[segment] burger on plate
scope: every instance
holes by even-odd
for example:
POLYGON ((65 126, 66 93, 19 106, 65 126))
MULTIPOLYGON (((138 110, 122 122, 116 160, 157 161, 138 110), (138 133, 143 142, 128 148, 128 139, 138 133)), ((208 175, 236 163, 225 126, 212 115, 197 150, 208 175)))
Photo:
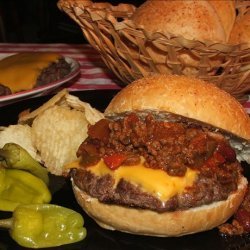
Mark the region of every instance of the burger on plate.
POLYGON ((22 52, 24 53, 19 53, 8 56, 0 60, 0 95, 9 95, 9 94, 32 89, 43 85, 48 84, 61 79, 71 72, 71 66, 64 57, 56 53, 46 52, 22 52))
POLYGON ((240 104, 228 94, 211 84, 195 79, 182 76, 174 76, 156 75, 135 81, 120 91, 113 99, 105 111, 105 118, 90 126, 88 130, 88 136, 78 149, 77 153, 79 160, 71 166, 71 173, 73 188, 77 200, 81 207, 103 228, 137 234, 168 237, 186 235, 211 229, 227 221, 235 212, 243 200, 247 187, 247 179, 243 177, 240 161, 249 161, 249 154, 250 126, 250 119, 240 104))

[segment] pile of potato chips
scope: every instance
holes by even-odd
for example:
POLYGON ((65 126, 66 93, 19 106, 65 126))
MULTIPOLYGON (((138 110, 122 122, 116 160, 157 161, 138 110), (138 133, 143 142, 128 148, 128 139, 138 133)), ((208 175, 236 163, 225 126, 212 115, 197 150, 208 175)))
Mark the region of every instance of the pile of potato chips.
POLYGON ((77 159, 76 152, 81 143, 87 136, 88 125, 96 123, 99 120, 103 118, 103 114, 78 98, 76 96, 70 95, 66 89, 64 89, 44 104, 37 109, 31 112, 25 111, 20 114, 18 124, 0 128, 0 147, 3 147, 6 142, 15 142, 27 150, 32 156, 43 164, 53 174, 58 175, 62 175, 63 170, 63 166, 77 159))

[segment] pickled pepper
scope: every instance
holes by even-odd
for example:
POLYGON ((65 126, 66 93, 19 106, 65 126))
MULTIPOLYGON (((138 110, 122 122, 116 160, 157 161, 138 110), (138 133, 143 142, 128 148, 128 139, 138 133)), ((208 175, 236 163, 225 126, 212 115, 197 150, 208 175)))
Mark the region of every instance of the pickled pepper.
POLYGON ((80 241, 86 237, 86 229, 83 227, 84 223, 83 217, 78 213, 70 209, 51 204, 34 204, 32 205, 23 205, 19 206, 14 210, 12 218, 8 219, 0 220, 0 227, 9 229, 10 236, 21 246, 31 248, 42 248, 59 246, 80 241))
POLYGON ((0 163, 6 168, 11 168, 25 170, 40 178, 41 179, 48 185, 49 181, 48 173, 47 169, 42 166, 39 162, 32 158, 32 156, 23 148, 19 145, 14 143, 6 143, 2 149, 0 149, 0 163))
POLYGON ((0 168, 0 210, 5 211, 13 211, 18 205, 23 204, 45 203, 49 203, 51 200, 51 194, 48 188, 44 182, 39 178, 26 171, 15 169, 10 169, 0 168))

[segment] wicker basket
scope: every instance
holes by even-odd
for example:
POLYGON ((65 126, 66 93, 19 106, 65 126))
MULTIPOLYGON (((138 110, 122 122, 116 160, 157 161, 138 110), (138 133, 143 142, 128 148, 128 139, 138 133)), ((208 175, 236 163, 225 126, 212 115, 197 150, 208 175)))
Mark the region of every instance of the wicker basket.
MULTIPOLYGON (((180 36, 176 36, 172 34, 153 33, 149 33, 142 28, 135 25, 130 18, 136 9, 136 7, 130 4, 121 4, 114 6, 108 3, 94 3, 90 1, 78 0, 60 0, 58 3, 59 8, 65 12, 74 20, 79 24, 87 40, 100 54, 107 67, 111 69, 121 81, 121 85, 125 85, 136 79, 155 73, 159 73, 192 75, 201 79, 214 83, 234 96, 240 101, 245 101, 250 90, 250 48, 245 45, 234 45, 188 40, 180 36), (194 62, 188 64, 181 59, 184 54, 192 57, 194 62)), ((244 15, 249 9, 249 1, 239 1, 238 6, 239 14, 244 15)))

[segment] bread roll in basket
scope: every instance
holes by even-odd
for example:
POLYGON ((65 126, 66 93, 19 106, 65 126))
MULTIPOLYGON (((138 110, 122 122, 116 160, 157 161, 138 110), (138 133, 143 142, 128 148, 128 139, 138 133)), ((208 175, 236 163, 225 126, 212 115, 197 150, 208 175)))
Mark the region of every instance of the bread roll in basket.
POLYGON ((242 102, 246 99, 250 89, 250 49, 248 44, 240 41, 236 42, 229 41, 233 27, 238 19, 238 12, 243 16, 247 14, 250 5, 248 1, 230 1, 222 0, 218 1, 212 0, 208 1, 188 0, 183 1, 155 0, 148 0, 138 7, 131 4, 123 4, 113 5, 107 2, 95 3, 90 0, 59 0, 58 7, 79 24, 87 41, 99 52, 107 67, 112 70, 121 81, 120 85, 126 85, 136 79, 156 73, 171 74, 193 76, 214 83, 219 87, 225 90, 242 102))

